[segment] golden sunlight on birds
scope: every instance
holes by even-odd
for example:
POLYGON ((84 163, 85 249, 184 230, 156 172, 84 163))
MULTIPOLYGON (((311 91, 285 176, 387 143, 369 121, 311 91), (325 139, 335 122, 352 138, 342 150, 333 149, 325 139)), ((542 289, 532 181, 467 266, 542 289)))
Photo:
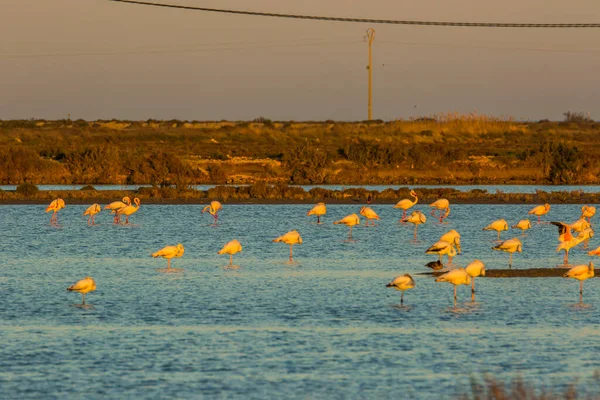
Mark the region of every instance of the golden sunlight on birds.
POLYGON ((439 199, 429 206, 435 208, 431 210, 431 215, 439 219, 440 224, 449 214, 450 213, 449 202, 447 199, 443 198, 439 199), (436 209, 440 210, 440 215, 436 217, 435 210, 436 209), (444 211, 444 213, 441 212, 444 211))
POLYGON ((493 222, 484 228, 482 229, 485 230, 493 230, 497 232, 497 236, 498 242, 500 239, 500 232, 508 230, 508 226, 507 222, 503 219, 500 219, 493 222))
POLYGON ((101 206, 98 204, 93 204, 87 208, 83 214, 84 216, 88 214, 88 225, 95 225, 95 215, 100 212, 101 212, 101 206))
POLYGON ((233 255, 237 253, 242 251, 242 246, 238 240, 233 240, 224 245, 224 247, 216 254, 229 254, 230 256, 230 266, 234 264, 232 264, 232 259, 233 255))
POLYGON ((455 246, 459 254, 461 253, 461 235, 455 230, 451 230, 441 236, 439 240, 439 241, 443 241, 451 243, 455 246))
POLYGON ((379 216, 378 215, 373 209, 369 207, 363 206, 360 211, 360 215, 364 216, 366 219, 366 226, 369 226, 369 223, 372 222, 372 226, 376 224, 370 220, 380 220, 379 216))
POLYGON ((272 241, 276 243, 282 242, 290 246, 289 262, 293 262, 293 246, 297 244, 302 244, 302 239, 300 235, 296 230, 292 230, 281 236, 272 241))
POLYGON ((333 222, 334 225, 343 224, 350 227, 349 228, 349 233, 348 240, 352 241, 352 231, 353 227, 360 224, 360 219, 357 214, 352 214, 345 217, 340 220, 333 222))
POLYGON ((504 241, 496 246, 492 247, 493 250, 508 252, 510 254, 509 261, 509 267, 512 267, 512 261, 513 253, 518 252, 522 252, 522 242, 518 238, 509 239, 504 241))
POLYGON ((211 201, 210 205, 204 207, 201 213, 205 213, 207 210, 211 216, 212 216, 214 220, 215 225, 218 221, 218 212, 223 208, 222 204, 218 201, 211 201))
POLYGON ((135 207, 134 205, 129 205, 125 207, 118 210, 119 215, 120 214, 125 215, 126 219, 125 223, 129 225, 129 218, 130 216, 138 211, 140 206, 140 199, 138 198, 134 198, 133 202, 135 203, 135 207))
POLYGON ((116 201, 111 203, 104 207, 104 210, 111 210, 111 213, 115 214, 114 217, 114 223, 116 224, 120 223, 120 215, 119 210, 124 208, 130 205, 132 203, 131 202, 130 198, 126 196, 121 200, 123 201, 116 201))
POLYGON ((581 265, 575 266, 565 273, 562 277, 576 279, 580 281, 580 302, 582 301, 583 287, 583 281, 588 279, 594 277, 594 264, 590 261, 588 265, 581 265))
POLYGON ((541 216, 547 214, 550 210, 551 206, 548 204, 544 204, 546 205, 542 205, 534 207, 533 209, 528 212, 528 214, 532 214, 537 216, 538 218, 538 224, 541 223, 541 216))
POLYGON ((523 235, 525 231, 531 229, 531 223, 529 219, 525 219, 521 220, 516 224, 511 227, 514 229, 521 229, 523 233, 523 235))
POLYGON ((447 254, 448 258, 448 265, 452 265, 452 258, 457 254, 456 249, 454 243, 443 241, 439 241, 435 243, 424 252, 427 254, 438 254, 440 263, 442 260, 442 256, 447 254))
POLYGON ((584 218, 588 218, 588 222, 591 222, 591 216, 592 218, 595 214, 596 212, 596 208, 597 207, 584 205, 583 207, 582 205, 582 213, 581 217, 584 218))
POLYGON ((90 277, 88 276, 83 279, 77 282, 71 286, 67 288, 68 291, 72 291, 77 292, 82 294, 82 305, 85 305, 85 295, 88 293, 96 290, 96 286, 95 281, 90 277))
POLYGON ((53 200, 46 209, 45 211, 46 213, 52 211, 53 213, 50 220, 50 223, 54 225, 58 223, 57 215, 58 211, 64 208, 65 208, 65 203, 63 199, 60 198, 56 198, 58 199, 53 200))
POLYGON ((471 284, 471 278, 464 268, 459 268, 450 271, 442 275, 435 280, 435 282, 446 282, 451 283, 454 287, 454 298, 455 304, 457 299, 457 286, 462 285, 467 285, 471 284))
POLYGON ((386 285, 386 287, 390 287, 402 292, 401 293, 401 305, 403 305, 403 301, 404 291, 414 288, 416 284, 413 278, 409 274, 405 274, 394 278, 391 282, 386 285))
POLYGON ((321 219, 320 221, 321 216, 325 215, 326 213, 326 207, 325 203, 320 202, 322 203, 317 203, 312 209, 308 211, 306 215, 308 216, 315 215, 317 216, 317 223, 321 225, 321 219))
POLYGON ((417 239, 417 231, 418 227, 420 224, 424 224, 426 221, 426 217, 422 212, 418 211, 413 211, 410 216, 407 217, 403 219, 402 220, 403 223, 407 223, 405 222, 411 223, 415 225, 414 234, 414 240, 416 243, 417 239))
POLYGON ((472 279, 472 295, 474 295, 475 291, 475 278, 481 276, 485 276, 485 266, 483 262, 479 260, 474 260, 465 267, 465 270, 467 273, 472 279))
POLYGON ((164 258, 168 260, 167 270, 171 270, 171 258, 178 258, 183 256, 185 251, 183 244, 178 244, 175 246, 167 246, 163 248, 152 254, 154 258, 160 257, 164 258))
POLYGON ((411 189, 410 194, 414 199, 414 201, 409 199, 403 199, 398 202, 394 207, 395 208, 403 209, 403 214, 401 218, 399 219, 403 220, 406 218, 407 214, 407 210, 408 210, 418 203, 418 197, 415 191, 411 189))

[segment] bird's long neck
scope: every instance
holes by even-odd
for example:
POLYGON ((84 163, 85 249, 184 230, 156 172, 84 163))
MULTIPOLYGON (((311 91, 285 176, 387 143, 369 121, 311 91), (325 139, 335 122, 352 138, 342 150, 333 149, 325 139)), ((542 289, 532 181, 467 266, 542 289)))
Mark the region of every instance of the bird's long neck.
POLYGON ((418 196, 416 195, 412 195, 411 193, 411 195, 414 199, 413 204, 412 202, 412 206, 416 205, 418 202, 418 196))
POLYGON ((457 251, 453 245, 452 245, 448 254, 451 258, 452 257, 456 256, 457 252, 457 251))

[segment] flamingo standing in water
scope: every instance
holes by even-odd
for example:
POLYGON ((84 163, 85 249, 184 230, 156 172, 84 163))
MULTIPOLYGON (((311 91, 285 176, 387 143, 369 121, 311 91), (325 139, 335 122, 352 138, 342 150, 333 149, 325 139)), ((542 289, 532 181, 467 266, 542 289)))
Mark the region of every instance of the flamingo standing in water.
POLYGON ((296 230, 293 230, 271 241, 277 243, 282 242, 290 246, 289 261, 290 263, 293 262, 293 245, 298 244, 302 244, 302 239, 300 235, 296 230))
POLYGON ((229 254, 230 256, 230 267, 232 264, 232 256, 237 253, 242 251, 242 246, 238 240, 233 240, 224 245, 224 247, 216 254, 229 254))
POLYGON ((550 210, 551 206, 548 204, 544 204, 546 205, 542 205, 534 207, 533 209, 528 212, 528 214, 532 214, 537 216, 538 218, 538 224, 541 223, 541 216, 547 214, 550 210))
POLYGON ((511 227, 511 228, 516 229, 521 229, 524 235, 525 230, 531 229, 531 221, 530 223, 529 219, 524 219, 522 220, 521 220, 516 224, 511 227))
POLYGON ((83 214, 84 216, 86 215, 90 216, 88 218, 88 225, 95 225, 95 215, 100 212, 101 212, 101 206, 98 204, 93 204, 87 208, 83 214))
POLYGON ((223 208, 221 203, 218 201, 211 201, 210 205, 206 206, 202 211, 202 213, 208 211, 211 216, 212 216, 214 220, 214 224, 217 224, 218 220, 218 212, 223 208))
POLYGON ((510 254, 509 261, 509 267, 512 267, 512 261, 513 253, 518 252, 522 253, 522 242, 518 238, 509 239, 504 241, 496 246, 492 247, 493 250, 508 252, 510 254))
POLYGON ((167 270, 170 270, 171 258, 178 258, 183 256, 185 251, 184 246, 180 243, 175 246, 167 246, 163 248, 152 254, 153 258, 161 257, 167 259, 168 263, 167 270))
POLYGON ((403 209, 403 214, 400 220, 404 220, 407 216, 407 210, 408 210, 418 203, 418 197, 415 191, 411 189, 410 194, 414 199, 414 202, 409 199, 403 199, 398 202, 394 207, 395 208, 403 209))
POLYGON ((449 214, 450 213, 449 202, 447 199, 443 198, 438 200, 431 204, 429 206, 435 208, 431 210, 431 215, 439 219, 440 224, 449 214), (440 214, 438 218, 435 213, 435 209, 436 209, 440 210, 440 214), (441 210, 445 212, 442 214, 441 210))
POLYGON ((583 242, 584 244, 583 248, 588 250, 589 243, 589 239, 590 239, 594 236, 594 232, 592 228, 588 228, 583 230, 578 234, 577 238, 583 238, 583 242))
POLYGON ((446 282, 450 283, 454 285, 454 299, 455 305, 457 298, 457 285, 469 285, 471 282, 471 278, 464 268, 459 268, 450 271, 439 277, 434 282, 446 282))
POLYGON ((370 221, 374 227, 375 223, 370 220, 380 220, 380 219, 377 213, 372 209, 370 207, 362 206, 360 211, 360 215, 364 216, 366 219, 366 226, 369 226, 370 221))
POLYGON ((438 254, 440 263, 442 260, 442 256, 447 254, 449 262, 448 265, 452 265, 452 259, 457 253, 453 243, 448 242, 444 241, 438 241, 430 247, 424 252, 427 254, 438 254))
POLYGON ((123 208, 118 210, 119 215, 120 214, 125 215, 126 219, 125 223, 129 225, 129 218, 130 216, 138 211, 140 206, 140 199, 135 197, 133 201, 135 205, 129 205, 123 208))
POLYGON ((475 287, 475 278, 479 276, 485 276, 485 266, 483 262, 479 260, 475 260, 468 264, 465 268, 465 270, 472 279, 472 296, 474 299, 475 287))
POLYGON ((95 281, 90 277, 88 276, 83 279, 77 282, 71 286, 66 289, 70 291, 78 292, 82 294, 82 305, 85 305, 85 294, 96 290, 96 286, 95 281))
POLYGON ((332 223, 336 225, 339 224, 343 224, 349 226, 349 233, 348 240, 351 241, 352 239, 352 232, 353 226, 361 224, 360 223, 360 219, 357 214, 352 214, 345 217, 340 220, 334 222, 332 223))
POLYGON ((111 203, 104 207, 104 210, 111 210, 111 213, 115 214, 114 217, 114 224, 119 224, 120 222, 120 215, 119 210, 128 206, 131 204, 131 199, 127 196, 126 196, 121 200, 123 201, 116 201, 111 203))
POLYGON ((411 223, 415 225, 414 234, 414 241, 417 241, 417 231, 418 227, 420 224, 424 224, 426 221, 426 216, 421 212, 417 210, 418 211, 413 211, 410 216, 403 218, 402 221, 404 223, 408 222, 411 223))
POLYGON ((583 207, 582 205, 582 218, 588 218, 588 222, 591 222, 591 216, 592 218, 595 214, 596 212, 596 208, 597 207, 584 205, 583 207))
POLYGON ((484 230, 493 230, 497 231, 498 242, 499 240, 500 242, 500 232, 508 230, 508 226, 507 222, 503 219, 501 219, 493 222, 483 229, 484 230))
POLYGON ((53 200, 46 209, 45 211, 46 213, 52 211, 53 213, 50 220, 50 223, 54 225, 58 223, 57 216, 58 211, 64 208, 65 208, 65 203, 63 199, 59 198, 53 200))
POLYGON ((386 285, 386 287, 391 287, 401 292, 401 305, 403 305, 403 296, 405 291, 414 288, 416 284, 413 278, 408 274, 406 274, 401 276, 395 277, 391 282, 386 285))
MULTIPOLYGON (((453 244, 456 248, 459 255, 461 252, 461 237, 459 233, 455 230, 451 230, 446 233, 440 237, 439 241, 444 241, 453 244)), ((451 258, 450 261, 451 263, 451 258)))
POLYGON ((588 265, 581 265, 575 266, 565 273, 562 277, 576 279, 580 281, 580 302, 582 302, 583 286, 583 281, 588 279, 594 277, 594 264, 590 261, 588 265))
POLYGON ((307 212, 306 216, 316 215, 317 217, 317 223, 321 225, 320 217, 326 214, 326 207, 325 203, 320 202, 322 203, 317 203, 311 210, 307 212))

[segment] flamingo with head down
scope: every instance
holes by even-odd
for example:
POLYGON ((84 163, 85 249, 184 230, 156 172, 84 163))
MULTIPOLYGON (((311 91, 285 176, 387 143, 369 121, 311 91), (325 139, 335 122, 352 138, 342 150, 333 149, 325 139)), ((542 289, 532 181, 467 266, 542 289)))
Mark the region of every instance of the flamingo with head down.
POLYGON ((518 238, 509 239, 504 241, 496 246, 492 247, 493 250, 508 252, 510 254, 509 261, 509 267, 512 267, 512 261, 513 253, 518 252, 522 253, 522 242, 518 238))
POLYGON ((431 210, 431 215, 439 219, 440 224, 449 214, 450 213, 449 202, 447 199, 443 198, 438 200, 431 204, 429 206, 435 208, 431 210), (436 209, 440 210, 440 215, 436 217, 435 210, 436 209), (442 214, 441 210, 445 212, 442 214))
POLYGON ((277 243, 282 242, 290 246, 289 261, 291 264, 293 261, 293 245, 299 244, 303 244, 302 238, 296 230, 292 230, 281 236, 271 241, 277 243))
POLYGON ((591 222, 591 216, 592 218, 595 214, 596 212, 596 208, 597 207, 584 205, 583 207, 582 205, 582 218, 588 218, 588 222, 591 222))
POLYGON ((414 234, 414 240, 416 243, 417 239, 417 231, 418 227, 420 224, 424 224, 426 221, 426 216, 421 212, 417 210, 418 211, 413 211, 410 216, 406 217, 401 221, 404 223, 408 222, 415 225, 414 234))
POLYGON ((575 266, 565 273, 562 277, 576 279, 580 281, 580 302, 582 302, 583 286, 583 281, 595 276, 594 266, 593 262, 590 261, 588 265, 581 265, 575 266))
POLYGON ((449 262, 448 265, 452 265, 452 259, 457 253, 454 243, 443 241, 438 241, 428 248, 425 252, 427 254, 438 254, 440 263, 442 260, 442 256, 447 254, 449 262))
POLYGON ((210 205, 204 207, 204 208, 201 213, 208 211, 211 216, 212 216, 214 220, 214 224, 217 224, 218 220, 218 212, 223 208, 221 203, 218 201, 211 201, 210 205))
POLYGON ((308 211, 306 215, 308 216, 315 215, 317 216, 317 224, 321 224, 320 217, 326 214, 326 207, 325 203, 320 202, 322 203, 317 203, 312 209, 308 211))
POLYGON ((530 223, 529 219, 524 219, 522 220, 521 220, 516 224, 511 227, 511 228, 516 229, 521 229, 524 235, 525 230, 531 229, 531 221, 530 223))
POLYGON ((352 214, 345 217, 340 220, 334 222, 332 223, 336 225, 339 224, 343 224, 347 226, 349 226, 349 235, 348 240, 352 242, 352 232, 353 226, 359 225, 360 223, 360 219, 357 214, 352 214))
POLYGON ((65 208, 65 203, 63 199, 59 198, 58 198, 54 200, 53 200, 46 209, 45 211, 46 213, 52 211, 53 213, 51 217, 50 222, 51 224, 56 225, 58 222, 57 215, 58 211, 64 208, 65 208))
POLYGON ((532 214, 537 216, 538 218, 538 224, 541 223, 541 216, 547 214, 550 210, 551 206, 550 205, 546 203, 545 205, 542 205, 534 207, 533 209, 528 212, 528 214, 532 214))
POLYGON ((101 212, 101 206, 98 204, 94 204, 89 207, 86 210, 83 214, 84 216, 88 214, 88 225, 95 225, 95 215, 100 212, 101 212))
POLYGON ((471 278, 464 268, 459 268, 450 271, 439 277, 434 282, 446 282, 450 283, 454 285, 454 300, 455 306, 457 299, 457 286, 462 285, 469 285, 471 282, 471 278))
POLYGON ((120 215, 119 210, 124 208, 130 205, 131 201, 129 197, 125 196, 126 197, 123 197, 122 201, 116 201, 111 203, 104 207, 104 210, 111 210, 111 213, 115 214, 114 215, 114 221, 112 221, 116 224, 120 224, 120 215))
POLYGON ((484 228, 482 229, 485 230, 494 230, 498 233, 497 234, 498 241, 500 241, 500 232, 508 230, 508 226, 507 222, 503 219, 501 219, 493 222, 484 228))
POLYGON ((416 284, 413 278, 409 274, 405 274, 394 278, 391 282, 386 285, 386 287, 390 287, 402 292, 401 293, 401 305, 403 305, 403 296, 405 291, 414 288, 416 284))
POLYGON ((374 227, 375 223, 370 220, 380 220, 380 218, 376 212, 371 208, 370 207, 362 206, 360 211, 360 215, 364 216, 366 219, 366 226, 369 226, 370 221, 374 227))
POLYGON ((233 265, 232 262, 232 256, 237 253, 242 251, 242 247, 241 243, 237 240, 233 240, 224 245, 224 247, 216 254, 229 254, 230 256, 230 266, 233 265))
POLYGON ((171 258, 178 258, 183 256, 185 251, 184 246, 180 243, 175 246, 167 246, 151 254, 153 258, 161 257, 167 259, 168 263, 167 270, 170 270, 171 258))

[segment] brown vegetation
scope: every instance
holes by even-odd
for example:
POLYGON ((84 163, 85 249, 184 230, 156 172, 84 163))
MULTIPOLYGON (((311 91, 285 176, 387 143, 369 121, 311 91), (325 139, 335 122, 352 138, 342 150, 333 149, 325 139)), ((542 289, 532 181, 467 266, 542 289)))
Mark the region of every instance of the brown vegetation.
POLYGON ((187 186, 193 184, 251 183, 264 180, 271 183, 320 184, 414 184, 573 183, 587 184, 600 183, 600 147, 595 145, 600 131, 600 125, 576 113, 568 113, 566 121, 528 123, 477 115, 448 114, 408 120, 350 123, 329 121, 321 122, 273 122, 263 118, 252 122, 122 121, 42 121, 38 120, 0 121, 0 183, 88 184, 119 183, 187 186))

